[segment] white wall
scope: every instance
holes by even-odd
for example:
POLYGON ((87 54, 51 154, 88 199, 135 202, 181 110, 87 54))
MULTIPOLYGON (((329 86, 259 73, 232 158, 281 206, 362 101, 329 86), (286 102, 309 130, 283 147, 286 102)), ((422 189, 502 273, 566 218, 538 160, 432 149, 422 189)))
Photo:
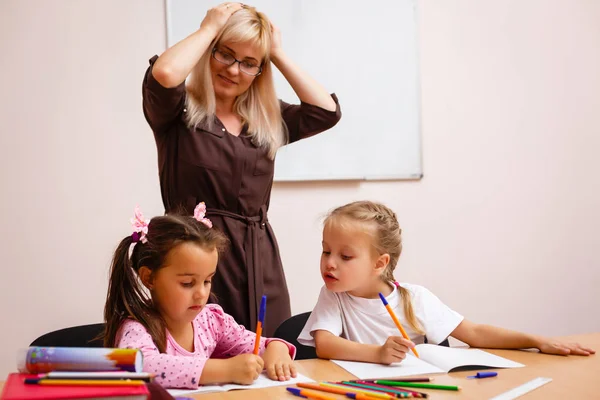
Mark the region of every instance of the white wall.
MULTIPOLYGON (((434 0, 421 2, 420 19, 424 180, 392 182, 278 184, 274 187, 270 217, 278 235, 295 313, 311 309, 321 285, 318 269, 320 250, 319 217, 330 208, 355 199, 369 198, 385 202, 397 211, 404 231, 405 250, 396 274, 399 279, 426 285, 450 305, 474 320, 550 335, 600 331, 600 320, 591 316, 600 306, 600 257, 598 253, 600 218, 600 160, 596 155, 600 146, 600 2, 581 0, 528 0, 524 1, 434 0)), ((0 207, 3 260, 0 281, 0 313, 4 321, 0 336, 0 378, 15 368, 14 351, 47 331, 101 320, 110 256, 119 239, 127 233, 133 206, 138 202, 149 217, 162 212, 153 139, 141 113, 140 84, 149 57, 165 48, 163 1, 4 0, 0 2, 0 132, 2 191, 0 207)), ((393 78, 394 66, 382 65, 382 72, 393 78)), ((382 89, 382 100, 394 95, 382 89)))

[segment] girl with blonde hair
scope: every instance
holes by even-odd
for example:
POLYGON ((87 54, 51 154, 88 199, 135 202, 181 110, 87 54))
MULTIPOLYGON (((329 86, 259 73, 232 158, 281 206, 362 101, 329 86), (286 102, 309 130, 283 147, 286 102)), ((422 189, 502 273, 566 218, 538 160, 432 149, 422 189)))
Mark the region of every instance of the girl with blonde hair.
POLYGON ((386 364, 402 361, 410 349, 426 340, 430 343, 439 344, 451 336, 473 347, 486 348, 537 348, 543 353, 567 355, 590 355, 596 352, 577 343, 567 343, 544 337, 517 332, 493 326, 473 323, 450 308, 426 288, 413 284, 396 282, 393 274, 402 250, 401 230, 395 213, 385 205, 368 201, 359 201, 336 208, 325 219, 322 244, 321 273, 325 285, 322 289, 317 303, 298 339, 299 343, 315 347, 318 357, 386 364), (384 296, 405 329, 410 340, 403 338, 382 302, 380 295, 384 296))

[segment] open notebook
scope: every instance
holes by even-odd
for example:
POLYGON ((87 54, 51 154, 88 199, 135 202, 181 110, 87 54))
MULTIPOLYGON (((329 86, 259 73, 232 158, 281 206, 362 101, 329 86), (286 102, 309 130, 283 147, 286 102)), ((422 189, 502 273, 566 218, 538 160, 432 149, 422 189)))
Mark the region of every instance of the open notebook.
POLYGON ((366 379, 407 376, 424 374, 445 373, 460 369, 477 369, 482 367, 497 368, 514 368, 521 367, 525 365, 476 349, 449 348, 450 347, 427 344, 420 344, 415 347, 421 358, 415 357, 412 353, 408 353, 406 359, 400 363, 388 365, 336 360, 331 360, 360 379, 366 379))
POLYGON ((307 377, 297 373, 297 377, 283 382, 278 381, 274 381, 268 378, 264 371, 253 384, 249 385, 230 384, 218 385, 208 385, 200 387, 197 389, 191 390, 169 389, 168 391, 173 397, 184 396, 188 394, 219 392, 224 392, 236 389, 257 389, 286 385, 293 385, 300 382, 314 382, 307 377))

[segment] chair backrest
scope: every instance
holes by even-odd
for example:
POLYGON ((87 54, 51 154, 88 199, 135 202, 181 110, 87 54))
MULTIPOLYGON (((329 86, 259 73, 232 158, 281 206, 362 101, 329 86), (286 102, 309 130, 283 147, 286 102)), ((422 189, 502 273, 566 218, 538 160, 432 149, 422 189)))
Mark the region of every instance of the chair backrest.
MULTIPOLYGON (((439 343, 438 345, 441 346, 450 347, 449 341, 447 337, 446 339, 439 343)), ((428 343, 427 337, 425 335, 424 342, 424 343, 428 343)))
POLYGON ((282 339, 296 346, 297 351, 296 356, 296 360, 309 359, 317 358, 316 351, 314 347, 302 345, 297 340, 298 337, 312 312, 306 312, 291 317, 279 325, 274 334, 274 337, 282 339))
POLYGON ((104 323, 99 323, 97 324, 93 324, 70 327, 50 332, 43 335, 34 340, 30 346, 51 347, 103 347, 103 341, 95 338, 104 331, 104 323))

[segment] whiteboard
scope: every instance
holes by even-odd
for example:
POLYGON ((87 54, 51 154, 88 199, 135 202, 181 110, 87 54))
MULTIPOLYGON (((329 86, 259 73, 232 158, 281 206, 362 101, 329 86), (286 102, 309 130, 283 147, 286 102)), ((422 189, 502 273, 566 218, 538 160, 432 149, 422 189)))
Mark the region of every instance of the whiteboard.
MULTIPOLYGON (((422 177, 417 32, 417 0, 375 0, 359 5, 343 0, 253 0, 251 5, 264 12, 281 31, 284 50, 294 61, 327 89, 338 96, 343 116, 334 128, 314 137, 281 148, 276 155, 275 181, 394 179, 418 179, 422 177)), ((195 0, 166 0, 167 40, 169 47, 189 35, 198 28, 208 9, 217 5, 219 1, 195 0)), ((273 67, 277 95, 287 103, 299 103, 298 98, 277 69, 273 67)))

